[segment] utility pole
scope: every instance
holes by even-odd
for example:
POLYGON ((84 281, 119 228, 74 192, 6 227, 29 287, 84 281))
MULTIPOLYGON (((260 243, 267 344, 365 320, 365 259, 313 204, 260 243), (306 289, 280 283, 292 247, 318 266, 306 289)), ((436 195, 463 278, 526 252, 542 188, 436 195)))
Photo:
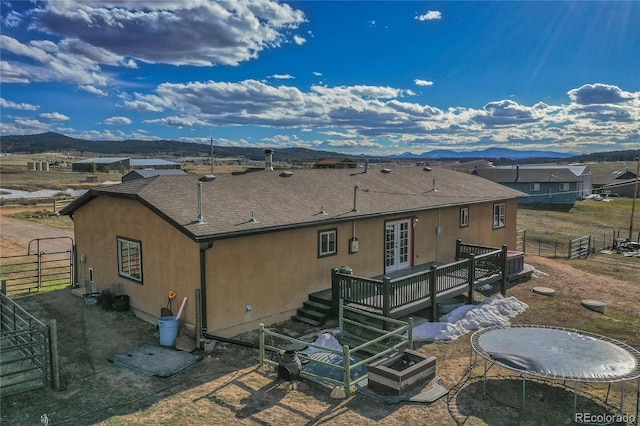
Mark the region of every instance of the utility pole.
POLYGON ((210 170, 212 176, 213 174, 213 138, 211 138, 210 141, 210 170))
POLYGON ((637 156, 636 159, 637 164, 634 188, 632 205, 628 240, 631 243, 633 235, 633 227, 635 208, 636 201, 638 193, 638 182, 640 178, 640 156, 637 156))

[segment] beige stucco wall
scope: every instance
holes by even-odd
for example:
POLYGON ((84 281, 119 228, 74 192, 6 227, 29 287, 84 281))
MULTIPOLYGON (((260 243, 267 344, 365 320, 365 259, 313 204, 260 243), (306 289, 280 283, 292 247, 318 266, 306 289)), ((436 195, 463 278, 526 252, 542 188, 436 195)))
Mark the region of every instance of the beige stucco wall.
POLYGON ((111 288, 113 283, 121 283, 124 294, 130 295, 131 308, 159 317, 161 308, 166 306, 169 289, 178 292, 173 304, 174 315, 177 313, 177 301, 189 297, 183 313, 186 321, 195 323, 195 306, 194 301, 195 289, 200 286, 199 252, 198 245, 151 211, 136 201, 116 198, 99 197, 74 212, 74 227, 78 257, 79 284, 84 285, 90 267, 94 269, 94 284, 98 291, 111 288), (143 283, 141 284, 118 275, 117 236, 141 241, 143 270, 143 283), (87 262, 81 262, 83 254, 87 262))
MULTIPOLYGON (((330 288, 330 270, 348 264, 358 276, 374 276, 384 274, 384 221, 411 218, 413 223, 412 264, 416 265, 432 262, 446 263, 454 260, 456 239, 461 238, 465 242, 499 247, 503 244, 515 246, 517 203, 513 200, 507 202, 506 211, 507 216, 506 227, 492 230, 493 203, 469 205, 470 227, 459 228, 459 207, 453 207, 358 221, 354 230, 361 246, 357 254, 349 254, 348 245, 354 231, 352 222, 297 229, 215 241, 212 248, 206 250, 207 295, 207 329, 209 333, 228 337, 257 328, 259 323, 272 324, 289 319, 308 297, 309 293, 330 288), (318 258, 318 230, 336 228, 338 232, 338 255, 318 258)), ((97 291, 108 288, 114 283, 122 283, 125 294, 129 295, 132 308, 147 314, 150 320, 160 315, 160 309, 166 305, 169 290, 177 291, 179 301, 186 295, 189 299, 184 312, 185 321, 195 323, 195 290, 200 288, 199 245, 138 202, 119 198, 98 197, 76 211, 74 217, 78 260, 85 254, 86 262, 79 262, 79 282, 83 284, 89 267, 94 268, 97 291), (116 235, 142 241, 143 285, 118 276, 116 235)))

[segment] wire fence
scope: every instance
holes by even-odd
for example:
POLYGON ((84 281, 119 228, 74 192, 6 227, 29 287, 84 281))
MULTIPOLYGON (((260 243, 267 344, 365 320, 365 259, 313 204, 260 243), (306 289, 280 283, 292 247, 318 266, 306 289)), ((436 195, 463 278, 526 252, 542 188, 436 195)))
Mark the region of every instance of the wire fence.
MULTIPOLYGON (((629 235, 618 230, 596 234, 576 236, 572 238, 560 239, 533 237, 528 235, 526 230, 518 231, 517 242, 517 249, 525 253, 544 257, 561 258, 566 258, 585 257, 590 254, 604 250, 612 250, 615 241, 621 238, 625 238, 629 235), (583 247, 586 243, 583 241, 588 241, 588 253, 583 253, 580 247, 581 242, 583 247), (578 249, 576 248, 575 241, 579 241, 578 249)), ((634 241, 640 242, 640 232, 635 236, 634 241)))

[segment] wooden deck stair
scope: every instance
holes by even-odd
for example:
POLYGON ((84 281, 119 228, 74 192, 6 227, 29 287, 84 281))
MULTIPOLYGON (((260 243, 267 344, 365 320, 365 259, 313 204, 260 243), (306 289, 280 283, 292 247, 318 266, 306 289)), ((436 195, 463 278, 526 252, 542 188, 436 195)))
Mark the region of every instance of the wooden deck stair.
POLYGON ((331 289, 309 294, 309 299, 303 303, 303 307, 297 310, 297 314, 292 317, 292 320, 298 322, 306 324, 315 327, 323 325, 332 314, 331 289))

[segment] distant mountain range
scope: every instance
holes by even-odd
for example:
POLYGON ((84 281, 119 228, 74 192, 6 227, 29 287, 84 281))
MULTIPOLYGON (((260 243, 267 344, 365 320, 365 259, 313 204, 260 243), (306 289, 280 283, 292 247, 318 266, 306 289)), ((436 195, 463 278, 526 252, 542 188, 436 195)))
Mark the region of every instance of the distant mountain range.
MULTIPOLYGON (((195 157, 209 157, 211 146, 206 144, 182 142, 173 140, 159 140, 149 141, 135 140, 113 141, 94 141, 78 139, 51 132, 22 136, 0 136, 0 154, 10 153, 35 154, 47 152, 67 153, 83 157, 99 156, 122 157, 170 157, 174 158, 195 157)), ((525 162, 545 162, 561 160, 570 162, 599 161, 632 161, 640 154, 640 150, 615 151, 577 155, 573 153, 565 153, 550 151, 528 150, 517 150, 502 148, 489 148, 484 150, 470 151, 437 150, 416 154, 409 152, 385 157, 364 155, 357 156, 327 151, 313 150, 305 148, 279 148, 274 159, 278 161, 293 162, 314 162, 322 158, 355 158, 368 159, 373 162, 412 160, 462 160, 481 159, 490 160, 497 164, 502 163, 507 164, 513 161, 525 162)), ((214 146, 214 156, 218 158, 244 158, 252 160, 264 159, 263 147, 236 147, 214 146)))
POLYGON ((488 148, 483 150, 469 151, 437 150, 425 152, 421 154, 416 154, 409 152, 397 155, 391 155, 390 158, 416 159, 420 158, 425 159, 470 159, 474 158, 491 159, 501 158, 515 160, 535 158, 544 159, 544 158, 563 159, 574 157, 577 153, 565 153, 550 151, 528 150, 515 150, 503 148, 488 148))

